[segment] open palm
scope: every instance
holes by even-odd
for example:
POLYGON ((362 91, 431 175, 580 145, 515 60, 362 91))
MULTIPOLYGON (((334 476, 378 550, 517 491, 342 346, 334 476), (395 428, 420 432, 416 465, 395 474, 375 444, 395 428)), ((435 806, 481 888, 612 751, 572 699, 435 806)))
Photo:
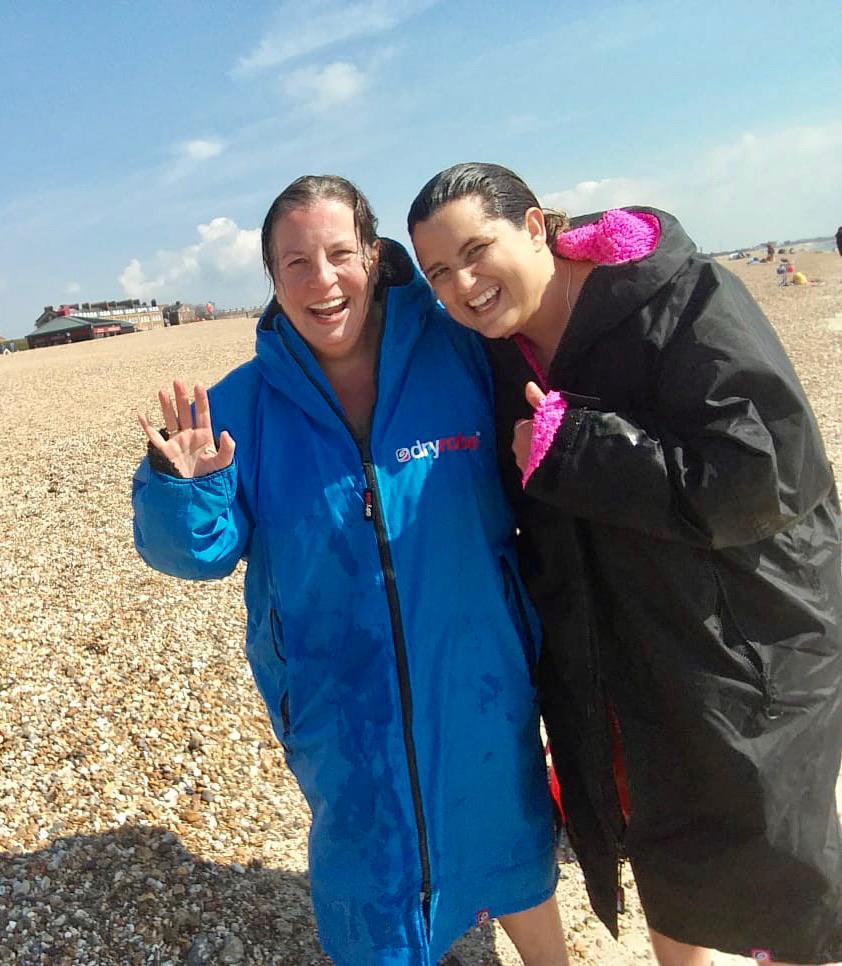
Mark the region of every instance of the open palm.
POLYGON ((234 439, 225 430, 219 435, 218 448, 214 441, 207 390, 200 384, 194 385, 195 407, 195 418, 192 410, 186 386, 181 380, 174 380, 173 385, 174 402, 166 390, 160 389, 158 395, 168 439, 151 425, 144 414, 138 412, 138 420, 149 441, 178 471, 185 479, 207 475, 230 465, 233 459, 235 447, 234 439))

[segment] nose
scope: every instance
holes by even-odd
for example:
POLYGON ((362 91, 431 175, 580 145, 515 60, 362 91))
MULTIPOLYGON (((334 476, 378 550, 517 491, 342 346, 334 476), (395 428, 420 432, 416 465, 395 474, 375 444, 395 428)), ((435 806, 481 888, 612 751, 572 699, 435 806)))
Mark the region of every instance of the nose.
POLYGON ((315 287, 322 287, 332 285, 336 279, 337 275, 336 268, 327 257, 321 257, 314 260, 312 264, 312 270, 310 276, 310 282, 315 287))
POLYGON ((470 267, 463 267, 455 272, 455 282, 457 291, 461 294, 467 294, 473 288, 475 280, 473 273, 470 267))

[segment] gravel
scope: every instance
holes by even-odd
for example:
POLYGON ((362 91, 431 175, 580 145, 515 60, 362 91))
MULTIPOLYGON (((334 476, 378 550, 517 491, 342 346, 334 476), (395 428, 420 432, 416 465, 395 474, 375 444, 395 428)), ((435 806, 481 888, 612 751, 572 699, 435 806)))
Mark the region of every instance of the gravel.
MULTIPOLYGON (((254 320, 224 320, 0 357, 0 770, 0 963, 39 964, 325 964, 310 909, 305 861, 309 813, 267 724, 242 652, 245 625, 241 569, 226 580, 204 584, 178 581, 147 569, 132 550, 130 478, 143 448, 134 408, 156 412, 155 390, 177 376, 211 383, 252 353, 254 320)), ((773 319, 807 387, 835 465, 842 466, 842 259, 829 254, 793 255, 797 268, 824 282, 818 286, 778 288, 773 266, 730 263, 773 319)), ((563 849, 558 897, 575 960, 610 965, 651 961, 640 908, 627 875, 628 906, 620 943, 615 943, 589 910, 578 866, 563 849)), ((472 966, 520 962, 498 927, 489 924, 461 939, 444 962, 472 966)))

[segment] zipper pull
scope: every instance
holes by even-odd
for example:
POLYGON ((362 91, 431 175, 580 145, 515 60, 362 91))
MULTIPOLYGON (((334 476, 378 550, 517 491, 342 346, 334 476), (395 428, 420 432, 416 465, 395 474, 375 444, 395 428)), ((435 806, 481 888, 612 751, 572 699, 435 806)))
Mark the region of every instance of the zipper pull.
POLYGON ((371 488, 366 488, 363 493, 364 507, 364 519, 368 521, 373 520, 373 496, 371 488))
POLYGON ((421 908, 422 916, 427 936, 429 939, 431 928, 431 894, 427 891, 421 891, 420 896, 421 908))
POLYGON ((621 852, 618 859, 617 868, 616 910, 618 914, 624 914, 626 910, 625 896, 625 892, 622 880, 622 874, 624 865, 627 857, 621 852))

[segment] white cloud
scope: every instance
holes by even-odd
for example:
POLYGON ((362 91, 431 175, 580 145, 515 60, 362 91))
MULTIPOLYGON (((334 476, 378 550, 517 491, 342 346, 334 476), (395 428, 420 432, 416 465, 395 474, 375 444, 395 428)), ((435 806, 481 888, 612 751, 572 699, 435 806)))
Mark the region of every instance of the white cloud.
POLYGON ((338 0, 319 0, 306 4, 287 0, 281 6, 272 24, 253 51, 240 59, 233 72, 242 75, 251 74, 353 39, 373 36, 391 30, 404 21, 435 5, 440 0, 358 0, 349 4, 338 0))
POLYGON ((81 288, 80 284, 75 281, 68 283, 65 290, 66 294, 71 295, 77 294, 80 292, 81 288))
POLYGON ((164 184, 171 184, 180 180, 195 170, 198 166, 223 153, 227 146, 225 142, 219 139, 191 139, 178 142, 172 148, 174 159, 173 163, 166 169, 163 178, 164 184))
POLYGON ((573 215, 628 205, 649 205, 663 208, 667 205, 664 188, 652 180, 619 177, 593 181, 580 182, 572 188, 550 193, 540 199, 545 207, 557 208, 573 215))
POLYGON ((179 145, 179 152, 181 156, 189 160, 201 162, 219 155, 225 149, 225 145, 222 141, 211 139, 194 139, 183 142, 179 145))
POLYGON ((321 68, 307 67, 290 73, 283 81, 283 93, 306 110, 320 112, 350 102, 363 93, 369 82, 369 76, 351 63, 338 61, 321 68))
POLYGON ((133 298, 184 298, 201 297, 206 289, 218 290, 220 286, 231 289, 247 289, 252 278, 256 283, 260 276, 261 255, 260 250, 260 229, 242 229, 228 217, 216 217, 208 223, 197 225, 198 242, 176 251, 158 251, 152 260, 151 266, 144 266, 138 258, 132 259, 119 276, 118 281, 127 296, 133 298))
POLYGON ((834 214, 842 193, 842 168, 837 161, 842 154, 842 121, 818 125, 803 125, 745 132, 714 146, 695 158, 640 178, 618 177, 579 183, 573 187, 545 194, 541 203, 563 209, 574 215, 620 205, 641 204, 663 208, 677 215, 693 238, 706 250, 718 250, 773 239, 791 238, 794 231, 805 236, 832 234, 837 222, 834 214))

